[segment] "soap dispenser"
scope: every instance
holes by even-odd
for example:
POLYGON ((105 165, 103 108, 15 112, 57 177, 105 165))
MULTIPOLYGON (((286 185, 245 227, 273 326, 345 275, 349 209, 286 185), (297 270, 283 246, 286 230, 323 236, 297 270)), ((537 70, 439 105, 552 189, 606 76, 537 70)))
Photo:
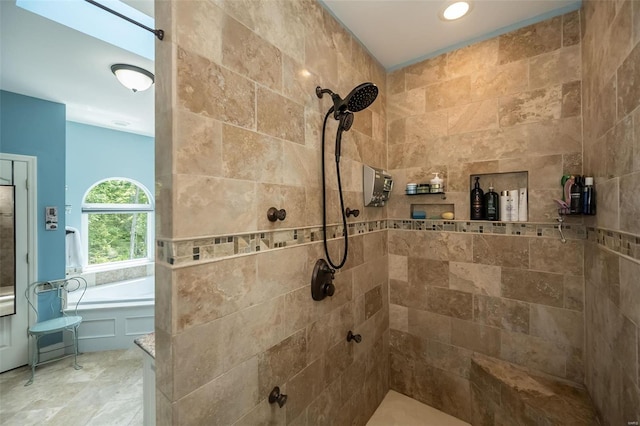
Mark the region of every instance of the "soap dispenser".
POLYGON ((435 172, 437 173, 431 173, 436 176, 430 180, 430 192, 433 193, 440 193, 444 192, 444 188, 443 179, 439 177, 439 172, 435 172))
POLYGON ((479 181, 479 177, 475 177, 475 184, 470 194, 470 220, 482 220, 484 212, 484 193, 480 186, 479 181))

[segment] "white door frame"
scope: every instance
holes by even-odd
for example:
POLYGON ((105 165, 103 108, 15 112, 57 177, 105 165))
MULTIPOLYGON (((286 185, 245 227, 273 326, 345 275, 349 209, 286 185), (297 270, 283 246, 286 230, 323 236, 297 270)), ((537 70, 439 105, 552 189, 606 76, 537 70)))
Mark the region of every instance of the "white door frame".
MULTIPOLYGON (((0 159, 12 161, 18 161, 27 163, 27 254, 28 258, 27 273, 27 285, 37 280, 38 267, 37 242, 38 231, 37 224, 37 157, 23 155, 0 153, 0 159)), ((21 309, 27 311, 27 315, 22 316, 24 323, 19 325, 26 335, 29 324, 29 319, 32 314, 25 300, 22 306, 16 306, 16 309, 21 309)), ((32 349, 29 347, 25 354, 24 366, 29 362, 29 355, 32 349)), ((24 299, 24 293, 27 288, 17 289, 16 296, 18 300, 18 293, 22 292, 20 299, 24 299)), ((32 343, 29 340, 28 345, 32 343)))

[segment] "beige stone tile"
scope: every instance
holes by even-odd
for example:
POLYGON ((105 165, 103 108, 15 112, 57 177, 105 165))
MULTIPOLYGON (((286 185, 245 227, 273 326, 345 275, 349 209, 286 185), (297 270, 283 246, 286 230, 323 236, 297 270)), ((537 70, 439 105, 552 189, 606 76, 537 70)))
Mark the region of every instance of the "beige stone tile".
POLYGON ((498 55, 499 63, 503 64, 535 56, 558 49, 561 45, 562 31, 562 17, 556 17, 551 19, 519 29, 509 33, 499 36, 499 46, 498 55))
POLYGON ((389 278, 402 281, 408 281, 408 257, 390 254, 388 257, 389 261, 389 278))
POLYGON ((258 394, 262 396, 268 395, 271 390, 276 386, 282 387, 289 379, 307 366, 307 342, 304 329, 297 332, 258 355, 258 394))
MULTIPOLYGON (((235 426, 254 426, 259 425, 282 426, 286 426, 285 410, 280 409, 276 404, 270 404, 267 399, 263 399, 256 407, 241 418, 237 422, 232 425, 235 426)), ((280 390, 284 392, 283 388, 280 390)))
POLYGON ((354 279, 353 292, 354 296, 359 296, 379 285, 383 285, 387 282, 388 276, 388 268, 387 259, 373 261, 364 263, 356 268, 353 269, 354 274, 353 281, 354 279))
POLYGON ((637 277, 640 272, 640 265, 637 263, 622 257, 620 259, 620 311, 636 324, 640 323, 640 292, 637 290, 640 285, 637 277))
POLYGON ((255 88, 253 82, 202 57, 178 47, 177 58, 177 103, 192 112, 210 117, 225 122, 248 128, 253 128, 256 122, 255 111, 255 88))
MULTIPOLYGON (((283 54, 282 59, 282 94, 300 105, 304 105, 307 109, 307 113, 313 112, 314 114, 318 114, 318 118, 314 120, 318 127, 321 127, 322 120, 318 113, 324 109, 326 98, 318 99, 315 93, 315 89, 321 79, 318 75, 312 72, 301 63, 289 56, 283 54)), ((318 133, 318 141, 320 137, 318 133)))
POLYGON ((320 358, 308 366, 295 376, 291 378, 287 384, 287 391, 289 395, 296 395, 296 398, 289 399, 285 407, 283 407, 286 411, 286 415, 288 419, 296 419, 321 391, 325 387, 324 374, 324 358, 320 358))
POLYGON ((562 155, 562 166, 563 170, 562 175, 580 175, 583 169, 582 154, 580 151, 575 153, 565 154, 562 155))
POLYGON ((367 423, 368 426, 398 426, 412 424, 424 424, 425 420, 429 422, 426 426, 464 426, 468 424, 461 420, 420 402, 407 396, 394 391, 390 390, 380 406, 371 418, 367 423))
POLYGON ((387 236, 386 232, 373 232, 362 235, 363 243, 363 252, 364 256, 363 258, 364 262, 381 261, 387 254, 387 236))
POLYGON ((256 215, 258 218, 258 229, 264 230, 268 230, 286 227, 295 227, 304 226, 310 224, 305 216, 307 199, 305 189, 301 187, 269 184, 257 184, 256 189, 258 196, 256 208, 256 215), (279 209, 285 209, 286 213, 286 218, 284 221, 270 222, 266 214, 271 207, 275 207, 279 209))
MULTIPOLYGON (((633 158, 634 158, 633 162, 633 166, 632 171, 640 171, 640 108, 636 109, 633 117, 634 127, 634 135, 635 135, 634 139, 633 158)), ((637 8, 640 9, 640 6, 637 8)))
POLYGON ((584 249, 582 241, 571 240, 563 243, 558 239, 536 238, 530 238, 529 242, 531 269, 540 271, 553 272, 575 275, 583 275, 583 267, 584 249))
POLYGON ((280 250, 269 250, 256 256, 256 266, 257 286, 265 290, 265 296, 276 297, 308 285, 308 276, 311 276, 312 270, 308 259, 309 255, 309 250, 308 246, 299 246, 280 250))
POLYGON ((620 102, 623 95, 622 87, 616 87, 616 77, 614 74, 604 86, 593 104, 594 108, 592 112, 593 122, 593 132, 595 137, 600 137, 613 127, 616 121, 616 102, 620 102), (619 95, 620 96, 616 97, 616 90, 619 95))
POLYGON ((155 268, 155 305, 161 315, 155 315, 155 328, 170 334, 175 328, 173 305, 175 300, 173 293, 173 273, 170 268, 157 261, 155 268))
POLYGON ((426 95, 426 111, 435 111, 470 103, 470 76, 463 76, 427 86, 425 91, 426 95))
POLYGON ((536 89, 554 85, 578 81, 581 79, 581 64, 580 45, 576 45, 547 53, 530 59, 529 66, 529 76, 531 89, 536 89))
POLYGON ((393 121, 401 118, 405 118, 410 116, 424 114, 426 102, 425 88, 419 88, 392 95, 390 95, 387 104, 387 116, 389 121, 393 121))
POLYGON ((257 359, 254 357, 232 369, 215 380, 208 383, 178 401, 174 410, 177 414, 177 424, 231 424, 253 408, 262 397, 258 395, 258 372, 257 359))
POLYGON ((529 266, 529 239, 520 237, 481 235, 473 235, 473 263, 487 264, 496 266, 526 268, 529 266))
POLYGON ((625 174, 629 173, 633 170, 634 134, 632 116, 627 116, 616 124, 614 128, 605 135, 607 155, 606 165, 607 175, 613 177, 621 176, 625 174))
POLYGON ((418 289, 428 286, 449 287, 449 262, 445 261, 434 260, 412 257, 408 257, 408 279, 409 285, 418 289))
POLYGON ((315 22, 315 17, 318 13, 317 6, 310 2, 271 1, 273 2, 254 2, 245 10, 240 9, 241 13, 245 14, 253 8, 257 9, 253 19, 255 32, 282 51, 300 61, 304 58, 305 51, 304 38, 301 36, 309 26, 308 21, 315 22))
POLYGON ((633 2, 632 1, 633 25, 633 45, 637 45, 640 40, 640 7, 637 3, 633 2))
POLYGON ((575 81, 573 82, 562 84, 562 109, 561 114, 562 118, 581 116, 581 81, 575 81))
POLYGON ((221 123, 201 115, 191 113, 180 109, 176 114, 174 126, 177 132, 175 143, 175 163, 174 168, 176 173, 215 176, 222 176, 222 127, 221 123))
POLYGON ((579 11, 575 11, 569 13, 562 16, 562 22, 563 34, 562 38, 563 42, 563 46, 572 46, 577 44, 581 42, 580 20, 581 16, 579 11))
POLYGON ((249 307, 227 316, 222 319, 224 329, 223 334, 223 344, 226 350, 224 361, 225 371, 230 369, 281 341, 285 335, 284 307, 285 303, 284 297, 279 297, 249 307))
POLYGON ((391 95, 403 92, 405 91, 405 68, 402 68, 386 74, 388 95, 391 95))
POLYGON ((223 326, 222 321, 216 320, 211 322, 192 327, 175 336, 173 346, 173 359, 174 381, 174 399, 179 399, 213 380, 224 372, 224 365, 225 349, 223 341, 223 326), (208 336, 204 340, 203 336, 208 336))
MULTIPOLYGON (((417 143, 442 137, 447 135, 447 123, 448 115, 446 111, 434 111, 428 113, 410 117, 405 120, 404 136, 403 143, 417 143)), ((399 142, 399 140, 394 136, 394 141, 399 142)), ((402 136, 396 137, 401 138, 402 136)))
POLYGON ((272 136, 288 140, 297 143, 304 144, 304 107, 281 96, 269 90, 259 87, 257 93, 257 130, 272 136))
POLYGON ((528 79, 526 78, 528 71, 528 62, 525 60, 490 68, 485 70, 471 75, 471 100, 482 100, 521 92, 529 89, 528 79))
MULTIPOLYGON (((564 308, 579 311, 583 311, 584 305, 584 277, 578 276, 564 275, 564 308)), ((586 253, 585 255, 585 265, 586 263, 586 253)))
POLYGON ((174 199, 173 218, 188 218, 188 220, 174 220, 174 237, 192 237, 206 235, 217 235, 238 232, 246 232, 256 228, 254 210, 250 207, 255 200, 255 182, 201 176, 175 175, 174 180, 174 190, 177 194, 174 199), (224 200, 225 204, 221 209, 221 200, 224 200), (211 212, 217 212, 213 216, 211 212), (234 194, 233 198, 228 196, 234 194))
POLYGON ((501 345, 499 357, 504 360, 523 366, 534 369, 560 377, 565 377, 566 355, 562 350, 552 343, 539 337, 505 331, 501 331, 501 345))
POLYGON ((496 66, 498 62, 499 41, 496 37, 482 42, 475 43, 469 46, 447 53, 447 76, 450 78, 467 75, 472 75, 496 66))
POLYGON ((225 14, 215 5, 211 2, 182 2, 174 4, 175 34, 175 43, 187 50, 203 56, 217 63, 222 63, 222 56, 223 34, 219 31, 212 31, 211 28, 222 28, 225 18, 225 14))
POLYGON ((432 405, 436 408, 454 416, 466 422, 471 421, 470 408, 470 386, 469 381, 454 374, 447 373, 437 369, 429 369, 432 371, 431 376, 432 380, 430 384, 433 389, 439 389, 443 392, 433 392, 433 398, 432 405))
POLYGON ((501 267, 478 264, 458 262, 449 262, 449 288, 476 294, 495 296, 500 296, 501 271, 501 267))
POLYGON ((423 310, 408 308, 408 333, 422 339, 428 339, 448 343, 451 341, 451 325, 452 317, 441 315, 423 310))
POLYGON ((328 81, 337 81, 338 59, 337 52, 334 48, 333 44, 328 35, 319 28, 314 31, 314 36, 308 36, 304 37, 304 55, 305 65, 313 72, 321 76, 328 81))
MULTIPOLYGON (((307 350, 307 363, 310 363, 324 355, 329 348, 334 346, 345 339, 349 330, 354 330, 355 324, 354 319, 356 315, 354 311, 354 303, 359 303, 357 302, 347 303, 340 307, 321 317, 306 328, 307 350)), ((363 308, 362 318, 364 322, 364 310, 363 308)), ((362 300, 364 306, 364 294, 362 300)))
POLYGON ((408 321, 408 308, 406 307, 394 304, 390 304, 389 309, 389 325, 390 329, 398 330, 403 332, 408 333, 409 328, 408 321))
POLYGON ((558 307, 563 307, 563 287, 564 279, 562 275, 550 273, 508 268, 502 268, 502 297, 558 307))
POLYGON ((440 55, 415 64, 403 68, 405 77, 405 90, 411 90, 431 84, 437 83, 441 81, 446 77, 447 55, 440 55))
POLYGON ((448 130, 449 134, 457 134, 480 130, 494 129, 498 127, 498 105, 496 100, 485 100, 449 109, 448 124, 448 130))
POLYGON ((471 356, 472 352, 466 349, 433 340, 430 340, 427 345, 426 360, 429 364, 435 367, 467 379, 469 378, 471 356))
POLYGON ((624 61, 618 70, 617 76, 618 80, 618 119, 622 118, 633 111, 640 103, 640 89, 635 81, 635 76, 637 76, 640 68, 640 45, 636 44, 635 47, 624 61))
POLYGON ((640 220, 638 215, 640 211, 640 202, 637 195, 640 193, 640 173, 637 172, 632 174, 626 175, 620 178, 620 229, 626 232, 636 234, 640 234, 640 220))
POLYGON ((473 318, 473 297, 471 293, 464 292, 456 290, 450 290, 446 288, 434 287, 427 287, 427 305, 428 311, 443 315, 461 319, 469 320, 473 318))
POLYGON ((507 127, 522 124, 537 122, 552 119, 557 119, 561 117, 562 99, 562 88, 559 84, 543 89, 539 89, 514 95, 507 96, 500 98, 499 117, 499 122, 501 127, 507 127))
POLYGON ((562 175, 562 155, 550 155, 546 156, 527 157, 518 159, 507 159, 499 161, 499 172, 509 172, 528 171, 528 189, 553 189, 557 190, 559 186, 558 176, 562 175))
POLYGON ((281 183, 281 176, 283 149, 283 141, 279 140, 248 130, 228 125, 224 125, 222 133, 222 167, 225 177, 271 183, 281 183))
POLYGON ((578 348, 582 348, 584 343, 584 327, 583 314, 580 312, 533 304, 531 306, 531 335, 537 336, 554 343, 559 347, 567 349, 571 347, 578 348))
POLYGON ((176 288, 176 294, 174 306, 177 318, 177 330, 180 331, 199 324, 205 324, 211 321, 258 303, 265 298, 267 292, 256 284, 256 256, 234 258, 217 262, 204 264, 176 270, 174 281, 176 288))
POLYGON ((577 117, 567 118, 568 119, 550 120, 524 125, 530 138, 527 148, 527 154, 532 155, 547 155, 563 153, 571 153, 581 151, 582 139, 581 118, 577 117))
POLYGON ((480 295, 474 295, 473 304, 474 313, 473 318, 475 322, 482 324, 527 334, 529 333, 529 304, 517 301, 496 297, 492 297, 480 295))
POLYGON ((596 179, 597 203, 597 214, 596 219, 598 226, 610 229, 620 229, 622 216, 626 216, 626 213, 621 215, 620 202, 620 197, 623 195, 620 190, 620 179, 616 178, 607 180, 603 179, 596 179))
POLYGON ((381 287, 379 286, 365 293, 365 319, 369 319, 383 308, 382 303, 382 296, 381 287))
POLYGON ((482 353, 486 355, 495 357, 499 356, 501 344, 500 330, 496 328, 474 323, 470 321, 465 321, 458 319, 452 319, 451 328, 451 344, 469 349, 473 351, 482 353))
POLYGON ((279 90, 282 86, 282 55, 279 50, 259 37, 249 29, 231 17, 226 16, 222 23, 222 64, 243 75, 275 90, 279 90))

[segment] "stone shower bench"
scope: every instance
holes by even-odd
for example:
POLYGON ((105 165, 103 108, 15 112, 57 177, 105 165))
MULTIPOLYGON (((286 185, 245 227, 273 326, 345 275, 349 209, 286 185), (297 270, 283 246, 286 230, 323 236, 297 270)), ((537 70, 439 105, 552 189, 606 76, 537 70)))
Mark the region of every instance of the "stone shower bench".
POLYGON ((470 381, 471 385, 471 422, 473 426, 524 425, 546 426, 593 425, 600 425, 594 406, 586 390, 578 385, 561 379, 551 378, 512 364, 489 357, 474 355, 471 361, 470 381))

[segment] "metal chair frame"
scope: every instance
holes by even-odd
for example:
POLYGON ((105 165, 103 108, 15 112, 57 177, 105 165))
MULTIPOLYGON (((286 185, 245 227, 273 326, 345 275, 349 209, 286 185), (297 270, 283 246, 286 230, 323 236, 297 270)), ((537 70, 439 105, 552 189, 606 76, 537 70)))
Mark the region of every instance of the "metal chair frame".
POLYGON ((73 277, 60 280, 35 282, 29 285, 25 292, 28 303, 36 316, 36 323, 28 327, 28 335, 35 338, 35 345, 31 365, 31 377, 24 386, 30 386, 34 382, 35 370, 37 366, 74 356, 74 369, 78 370, 82 368, 77 362, 78 348, 78 328, 82 322, 82 317, 77 314, 78 307, 87 289, 87 281, 81 277, 73 277), (62 348, 56 348, 55 351, 73 346, 73 353, 63 355, 44 361, 40 361, 40 356, 53 350, 40 352, 39 342, 42 337, 50 334, 67 331, 72 334, 73 343, 62 348), (55 302, 46 306, 37 307, 38 293, 56 291, 55 302), (67 294, 76 291, 83 291, 73 309, 73 315, 67 315, 67 294), (39 313, 48 307, 50 312, 56 317, 39 322, 39 313))

